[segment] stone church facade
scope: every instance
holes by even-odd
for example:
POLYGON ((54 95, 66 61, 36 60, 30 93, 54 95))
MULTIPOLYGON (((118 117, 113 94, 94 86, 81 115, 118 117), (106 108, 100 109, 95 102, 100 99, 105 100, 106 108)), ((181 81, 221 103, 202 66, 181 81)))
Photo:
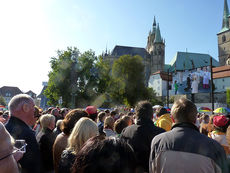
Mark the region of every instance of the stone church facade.
POLYGON ((111 65, 113 64, 114 60, 118 59, 120 56, 125 55, 131 55, 133 56, 138 55, 142 57, 143 58, 143 62, 145 69, 144 71, 145 75, 145 79, 146 85, 148 85, 148 81, 151 74, 158 71, 162 71, 164 70, 165 62, 165 42, 161 36, 159 25, 160 24, 156 24, 156 20, 154 16, 153 27, 152 25, 152 30, 150 30, 147 40, 147 44, 146 48, 133 47, 116 45, 112 51, 111 53, 107 53, 107 50, 103 55, 104 60, 105 60, 109 61, 111 65))
POLYGON ((230 60, 230 24, 229 26, 230 21, 230 17, 228 5, 227 0, 224 0, 224 9, 223 16, 222 27, 221 31, 217 34, 218 40, 218 54, 220 66, 223 66, 228 65, 228 64, 230 60))

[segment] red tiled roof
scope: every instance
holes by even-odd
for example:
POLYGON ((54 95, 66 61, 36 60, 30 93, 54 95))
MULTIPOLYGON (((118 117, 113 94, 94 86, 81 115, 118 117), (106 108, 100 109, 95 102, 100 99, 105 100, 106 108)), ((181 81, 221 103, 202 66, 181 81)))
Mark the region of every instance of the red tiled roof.
POLYGON ((213 73, 213 79, 221 78, 230 77, 230 66, 219 66, 221 67, 216 67, 212 69, 213 73))
POLYGON ((172 81, 172 75, 169 74, 169 76, 166 72, 162 71, 158 71, 156 72, 151 75, 155 75, 160 74, 161 79, 166 81, 170 80, 168 81, 172 81))

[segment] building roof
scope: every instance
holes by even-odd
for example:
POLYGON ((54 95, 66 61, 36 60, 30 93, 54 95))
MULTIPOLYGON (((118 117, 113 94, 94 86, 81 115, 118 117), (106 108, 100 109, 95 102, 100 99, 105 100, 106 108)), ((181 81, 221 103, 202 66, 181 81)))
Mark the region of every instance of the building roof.
POLYGON ((6 95, 6 93, 10 93, 10 97, 12 97, 18 94, 22 94, 23 93, 18 87, 4 86, 0 88, 0 96, 1 94, 4 98, 6 95))
MULTIPOLYGON (((194 53, 184 52, 177 52, 175 56, 170 63, 171 67, 170 71, 176 71, 189 70, 202 67, 209 66, 210 64, 210 58, 211 56, 207 54, 194 53)), ((219 62, 212 58, 212 65, 216 67, 219 66, 219 62)))
POLYGON ((230 66, 219 66, 221 67, 216 67, 212 69, 213 73, 213 79, 223 78, 228 77, 230 77, 230 66))
POLYGON ((42 91, 41 92, 37 97, 37 98, 41 98, 44 94, 45 89, 49 86, 45 85, 44 84, 42 91))
POLYGON ((155 38, 154 43, 163 43, 163 40, 162 40, 160 31, 159 24, 157 24, 156 34, 155 38))
POLYGON ((111 55, 114 56, 130 55, 135 56, 135 55, 139 55, 143 58, 148 56, 146 56, 148 53, 145 48, 132 47, 126 46, 122 46, 116 45, 114 49, 113 50, 111 55))
POLYGON ((172 75, 171 74, 167 75, 169 74, 163 71, 158 71, 154 73, 150 76, 154 75, 158 75, 159 74, 162 80, 169 81, 167 80, 172 81, 172 75))

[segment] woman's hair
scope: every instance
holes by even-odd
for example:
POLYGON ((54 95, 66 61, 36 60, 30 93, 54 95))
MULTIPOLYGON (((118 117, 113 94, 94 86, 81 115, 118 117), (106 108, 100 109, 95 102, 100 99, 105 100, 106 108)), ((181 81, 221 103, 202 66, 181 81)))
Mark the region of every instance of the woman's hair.
POLYGON ((79 119, 83 117, 88 117, 88 113, 85 110, 81 109, 75 109, 73 110, 69 112, 68 112, 63 121, 61 125, 61 128, 59 129, 63 130, 61 131, 67 135, 70 135, 71 132, 74 127, 74 126, 79 119))
POLYGON ((40 118, 40 123, 42 127, 42 128, 46 128, 50 126, 49 125, 52 123, 50 122, 55 122, 55 117, 53 115, 49 114, 44 114, 46 115, 42 115, 40 118))
POLYGON ((128 126, 128 122, 125 121, 125 119, 121 118, 117 120, 116 120, 114 124, 114 130, 117 134, 121 134, 122 130, 128 126))
POLYGON ((109 116, 105 118, 104 124, 104 128, 109 128, 113 129, 114 121, 113 117, 109 116))
POLYGON ((76 154, 81 148, 84 143, 90 138, 99 134, 97 124, 93 121, 90 119, 86 117, 83 117, 76 123, 68 139, 67 150, 71 150, 72 152, 76 154))
POLYGON ((100 112, 98 115, 98 120, 102 122, 103 122, 103 118, 107 115, 106 114, 105 112, 100 112))
POLYGON ((100 137, 96 137, 89 139, 77 155, 76 158, 75 162, 72 168, 72 172, 75 173, 93 173, 97 172, 110 173, 134 173, 136 170, 136 166, 137 164, 134 152, 130 145, 128 144, 123 140, 118 138, 112 137, 104 139, 100 139, 100 137))

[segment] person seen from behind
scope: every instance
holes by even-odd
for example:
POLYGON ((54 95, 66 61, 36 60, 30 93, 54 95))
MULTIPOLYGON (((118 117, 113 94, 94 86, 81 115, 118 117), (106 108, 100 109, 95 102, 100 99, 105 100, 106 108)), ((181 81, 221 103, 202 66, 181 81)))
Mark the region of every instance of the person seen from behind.
POLYGON ((159 107, 158 109, 157 107, 156 113, 157 121, 156 119, 155 125, 158 127, 162 128, 167 131, 171 130, 171 129, 173 122, 170 115, 167 110, 167 109, 163 107, 159 107))
POLYGON ((170 131, 161 134, 154 137, 152 141, 151 148, 151 152, 149 162, 150 173, 156 173, 160 172, 165 173, 169 173, 173 172, 180 173, 212 173, 217 172, 226 173, 230 172, 228 170, 225 152, 222 146, 216 141, 202 134, 200 134, 199 130, 195 125, 197 117, 197 109, 195 104, 186 98, 182 97, 173 104, 171 112, 175 123, 170 131))
POLYGON ((76 123, 68 139, 68 142, 67 147, 62 153, 61 158, 59 164, 59 173, 69 173, 71 172, 71 168, 75 160, 77 154, 83 145, 89 138, 99 135, 98 127, 97 126, 95 122, 90 119, 86 117, 83 117, 76 123))

